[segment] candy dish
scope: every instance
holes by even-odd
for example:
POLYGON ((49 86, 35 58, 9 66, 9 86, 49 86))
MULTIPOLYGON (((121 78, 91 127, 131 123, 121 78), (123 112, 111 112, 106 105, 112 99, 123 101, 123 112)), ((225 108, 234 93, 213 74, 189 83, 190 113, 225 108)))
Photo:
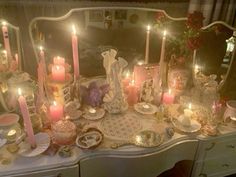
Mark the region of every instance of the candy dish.
POLYGON ((141 102, 142 103, 138 103, 134 105, 134 107, 135 111, 136 111, 142 114, 150 114, 148 115, 152 114, 155 114, 158 110, 158 108, 156 106, 149 103, 141 102))
POLYGON ((92 128, 90 129, 89 129, 85 132, 79 135, 76 140, 76 145, 81 148, 84 149, 88 149, 97 147, 102 141, 103 139, 103 135, 98 129, 92 128))

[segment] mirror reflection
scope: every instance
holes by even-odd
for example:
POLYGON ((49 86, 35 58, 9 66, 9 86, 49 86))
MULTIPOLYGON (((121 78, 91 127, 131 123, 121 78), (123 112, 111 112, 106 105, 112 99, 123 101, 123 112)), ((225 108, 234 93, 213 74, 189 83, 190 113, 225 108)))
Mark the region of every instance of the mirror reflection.
POLYGON ((221 23, 216 23, 208 27, 201 30, 201 47, 197 50, 196 57, 196 67, 205 75, 210 75, 214 74, 216 78, 216 79, 219 83, 225 77, 228 70, 229 69, 232 58, 234 48, 235 44, 235 38, 233 29, 221 23))
POLYGON ((32 23, 31 28, 32 36, 36 53, 40 52, 37 47, 42 46, 45 48, 45 52, 47 67, 55 56, 62 56, 71 66, 73 56, 71 46, 71 28, 72 24, 75 25, 76 31, 78 35, 79 57, 80 73, 83 76, 87 77, 100 75, 104 75, 105 71, 103 65, 103 60, 101 55, 102 51, 108 47, 116 48, 118 52, 116 57, 123 57, 128 63, 128 68, 141 61, 148 63, 158 63, 160 58, 162 37, 163 37, 163 31, 166 29, 169 35, 174 36, 182 32, 185 22, 184 23, 185 18, 177 19, 169 17, 164 11, 143 9, 129 8, 112 9, 95 8, 97 9, 74 11, 68 15, 60 18, 51 19, 47 18, 38 18, 32 23), (147 38, 149 42, 148 47, 146 43, 147 38))

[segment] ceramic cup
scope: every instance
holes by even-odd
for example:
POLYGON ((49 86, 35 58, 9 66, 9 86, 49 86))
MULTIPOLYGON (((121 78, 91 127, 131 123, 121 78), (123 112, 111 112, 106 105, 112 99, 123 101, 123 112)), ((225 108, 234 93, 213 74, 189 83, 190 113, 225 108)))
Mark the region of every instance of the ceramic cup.
POLYGON ((235 119, 236 121, 236 100, 229 100, 228 102, 227 100, 226 106, 227 104, 227 108, 226 109, 223 118, 224 116, 224 120, 225 120, 230 117, 231 119, 235 119))

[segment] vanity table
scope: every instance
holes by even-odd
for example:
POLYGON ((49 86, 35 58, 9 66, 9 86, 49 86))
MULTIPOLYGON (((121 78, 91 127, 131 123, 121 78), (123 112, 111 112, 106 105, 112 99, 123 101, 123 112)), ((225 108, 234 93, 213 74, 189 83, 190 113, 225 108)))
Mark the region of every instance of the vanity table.
MULTIPOLYGON (((189 161, 188 176, 195 177, 220 177, 236 173, 235 151, 236 145, 236 124, 222 121, 217 123, 217 134, 210 136, 203 134, 202 128, 213 119, 215 115, 206 115, 193 118, 192 106, 200 106, 212 113, 212 104, 219 100, 219 91, 224 83, 230 71, 234 56, 233 51, 227 53, 229 58, 227 65, 227 70, 223 77, 214 74, 207 76, 202 69, 198 67, 204 62, 197 57, 205 53, 200 50, 189 51, 194 56, 187 56, 192 60, 193 68, 189 69, 186 64, 184 69, 181 54, 165 55, 165 41, 169 38, 177 40, 186 25, 187 18, 173 18, 161 10, 140 8, 114 7, 107 8, 95 8, 73 9, 62 17, 55 18, 39 17, 32 20, 29 29, 38 28, 30 31, 31 40, 38 63, 37 103, 32 112, 42 118, 43 122, 39 129, 50 134, 49 142, 58 143, 62 148, 65 144, 58 141, 67 137, 74 139, 69 146, 72 154, 67 157, 63 157, 57 153, 53 155, 42 154, 32 157, 26 157, 19 153, 9 153, 6 146, 0 147, 0 157, 6 157, 11 161, 6 164, 0 163, 0 177, 156 177, 165 171, 174 167, 176 163, 183 161, 189 161), (80 137, 90 128, 94 128, 100 131, 103 139, 98 146, 86 149, 82 148, 78 142, 80 137), (137 135, 143 131, 152 131, 159 135, 159 144, 151 147, 139 146, 137 135), (185 131, 181 131, 178 126, 192 127, 182 120, 181 125, 176 125, 174 120, 181 117, 197 123, 197 129, 185 131), (177 106, 181 107, 183 117, 173 114, 164 114, 166 108, 177 106), (45 36, 46 49, 40 46, 36 33, 39 29, 45 36), (123 70, 133 68, 134 72, 128 78, 121 77, 123 70), (149 24, 145 30, 142 23, 143 17, 148 22, 155 20, 151 32, 149 24), (71 19, 76 21, 72 26, 72 32, 67 32, 63 25, 71 23, 71 19), (143 51, 145 45, 145 63, 135 61, 143 51), (101 117, 92 120, 90 116, 95 114, 98 110, 102 110, 101 117), (64 120, 68 126, 65 134, 65 127, 55 128, 64 120), (75 104, 75 110, 65 110, 70 103, 75 104), (191 73, 193 77, 191 88, 187 87, 191 73), (137 111, 137 104, 144 104, 141 111, 137 111), (106 74, 106 78, 90 77, 106 74), (191 100, 180 101, 183 95, 191 100), (164 60, 166 56, 169 60, 168 68, 164 60), (161 57, 158 65, 156 60, 157 55, 161 57), (65 58, 56 55, 61 51, 65 58), (116 46, 121 49, 119 54, 116 48, 110 46, 116 46), (150 107, 155 110, 150 114, 150 107), (139 80, 142 84, 136 85, 139 80), (165 19, 169 21, 165 25, 165 19), (163 77, 168 74, 168 78, 163 77), (164 29, 163 24, 168 30, 164 29)), ((221 22, 217 22, 205 27, 199 28, 194 37, 206 32, 215 33, 213 26, 223 25, 224 28, 229 28, 231 33, 235 29, 221 22)), ((34 132, 30 134, 29 129, 33 127, 24 125, 28 137, 34 137, 34 132)), ((25 97, 20 91, 19 98, 25 97)), ((25 116, 34 121, 35 117, 25 116)), ((20 109, 25 119, 24 109, 20 109)), ((29 140, 28 144, 32 146, 33 142, 29 140)), ((3 99, 2 104, 9 101, 3 99)), ((18 102, 22 107, 22 101, 18 102)))

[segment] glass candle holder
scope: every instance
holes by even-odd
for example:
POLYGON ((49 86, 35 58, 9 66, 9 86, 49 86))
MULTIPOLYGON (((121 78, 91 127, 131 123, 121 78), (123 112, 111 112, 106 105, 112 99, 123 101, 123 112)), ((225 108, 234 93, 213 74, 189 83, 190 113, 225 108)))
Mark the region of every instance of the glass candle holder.
POLYGON ((53 136, 55 143, 62 145, 67 145, 72 144, 75 140, 77 134, 76 131, 76 125, 72 122, 68 120, 60 120, 54 123, 53 123, 51 127, 53 136))

